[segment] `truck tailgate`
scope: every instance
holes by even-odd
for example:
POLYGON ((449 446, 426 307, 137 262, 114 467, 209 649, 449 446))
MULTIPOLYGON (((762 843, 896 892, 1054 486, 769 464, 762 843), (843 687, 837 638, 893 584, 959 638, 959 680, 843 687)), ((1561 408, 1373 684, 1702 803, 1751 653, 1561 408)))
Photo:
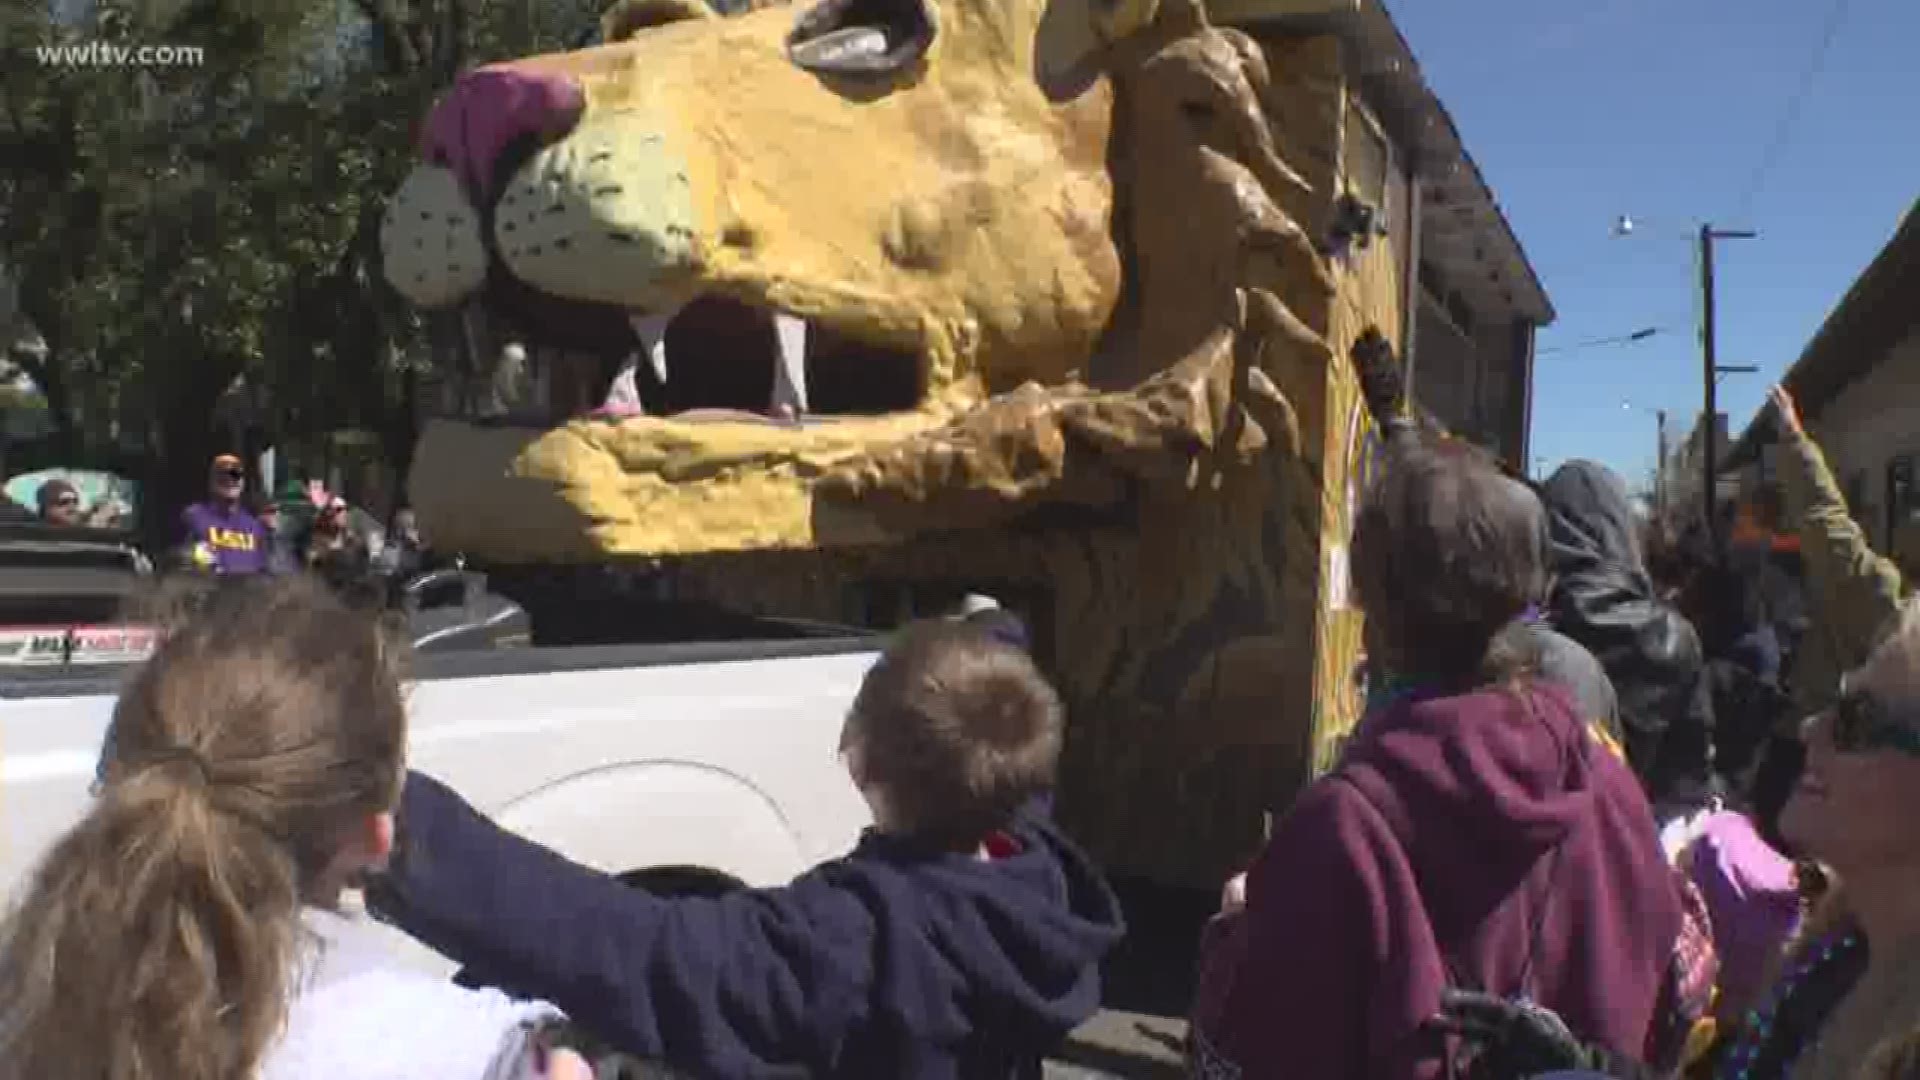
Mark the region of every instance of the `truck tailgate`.
MULTIPOLYGON (((870 643, 778 642, 716 645, 517 650, 496 654, 421 657, 410 695, 410 764, 443 779, 506 826, 615 874, 667 866, 705 869, 754 885, 777 883, 848 848, 870 819, 837 758, 839 725, 874 654, 870 643)), ((122 667, 92 673, 0 682, 0 898, 9 895, 47 847, 84 812, 122 667)))

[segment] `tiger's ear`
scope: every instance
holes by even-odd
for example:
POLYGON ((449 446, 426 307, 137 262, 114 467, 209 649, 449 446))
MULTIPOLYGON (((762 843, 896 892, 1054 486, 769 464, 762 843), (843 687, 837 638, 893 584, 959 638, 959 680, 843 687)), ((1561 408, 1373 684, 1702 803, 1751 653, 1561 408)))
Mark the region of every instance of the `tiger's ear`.
POLYGON ((675 22, 718 18, 717 13, 702 0, 617 0, 605 10, 601 20, 602 42, 611 43, 626 40, 642 30, 675 22))
POLYGON ((1110 44, 1124 40, 1144 30, 1155 22, 1160 6, 1159 0, 1092 0, 1090 12, 1095 34, 1103 41, 1110 44))
POLYGON ((1036 42, 1035 75, 1043 90, 1057 102, 1083 93, 1105 70, 1117 48, 1163 22, 1174 28, 1198 28, 1207 25, 1202 0, 1046 0, 1036 42))

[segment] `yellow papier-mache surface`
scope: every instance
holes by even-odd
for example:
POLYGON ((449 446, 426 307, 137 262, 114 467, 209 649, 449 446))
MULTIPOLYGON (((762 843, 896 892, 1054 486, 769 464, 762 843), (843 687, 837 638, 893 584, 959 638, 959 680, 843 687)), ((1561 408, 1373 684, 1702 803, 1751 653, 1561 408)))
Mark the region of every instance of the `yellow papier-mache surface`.
MULTIPOLYGON (((541 429, 440 420, 426 426, 408 487, 434 544, 494 564, 659 559, 684 593, 778 615, 849 619, 865 583, 963 585, 1025 596, 1043 659, 1071 707, 1060 812, 1109 867, 1195 883, 1213 882, 1257 848, 1263 815, 1323 763, 1356 714, 1350 676, 1359 653, 1359 621, 1341 586, 1353 487, 1365 466, 1362 407, 1341 351, 1369 324, 1399 340, 1402 269, 1390 240, 1330 264, 1313 240, 1342 190, 1350 94, 1332 38, 1255 38, 1212 24, 1186 0, 1141 0, 1096 16, 1083 4, 1012 0, 934 0, 938 35, 915 75, 861 94, 795 66, 784 49, 795 11, 780 7, 647 29, 619 44, 522 62, 579 79, 588 104, 578 126, 524 168, 562 208, 544 225, 579 242, 511 256, 513 273, 552 295, 652 310, 714 293, 793 313, 841 334, 920 356, 926 392, 919 407, 884 416, 777 421, 579 420, 541 429), (642 254, 615 250, 568 222, 645 221, 664 239, 642 254)), ((464 281, 408 264, 418 302, 449 303, 464 281)), ((422 174, 413 192, 457 191, 422 174)))

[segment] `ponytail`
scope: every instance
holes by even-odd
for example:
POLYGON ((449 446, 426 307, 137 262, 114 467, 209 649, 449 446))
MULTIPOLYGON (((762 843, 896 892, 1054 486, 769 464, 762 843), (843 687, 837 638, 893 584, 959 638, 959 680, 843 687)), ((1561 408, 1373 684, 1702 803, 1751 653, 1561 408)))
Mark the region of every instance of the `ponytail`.
POLYGON ((34 878, 0 956, 0 1080, 248 1080, 283 1020, 299 912, 294 862, 275 840, 256 826, 220 809, 203 779, 170 765, 155 767, 109 788, 85 820, 54 847, 34 878))
POLYGON ((406 723, 394 658, 371 617, 352 610, 310 581, 283 579, 218 588, 202 595, 129 682, 117 703, 101 763, 98 800, 84 819, 45 855, 0 936, 0 1080, 252 1080, 265 1051, 279 1035, 299 964, 301 904, 327 882, 347 829, 393 807, 398 794, 406 723))

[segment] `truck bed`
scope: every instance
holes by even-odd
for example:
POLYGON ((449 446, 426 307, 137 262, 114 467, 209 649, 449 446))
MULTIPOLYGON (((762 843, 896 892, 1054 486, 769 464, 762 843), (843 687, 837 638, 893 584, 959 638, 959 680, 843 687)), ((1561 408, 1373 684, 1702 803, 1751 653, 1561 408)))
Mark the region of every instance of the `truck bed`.
MULTIPOLYGON (((878 647, 872 638, 518 649, 419 655, 410 692, 410 764, 443 779, 504 825, 608 872, 625 874, 666 868, 688 869, 751 885, 776 884, 849 847, 870 818, 836 757, 841 721, 878 647)), ((9 896, 43 850, 83 813, 125 663, 84 668, 18 668, 0 677, 0 897, 9 896)))

